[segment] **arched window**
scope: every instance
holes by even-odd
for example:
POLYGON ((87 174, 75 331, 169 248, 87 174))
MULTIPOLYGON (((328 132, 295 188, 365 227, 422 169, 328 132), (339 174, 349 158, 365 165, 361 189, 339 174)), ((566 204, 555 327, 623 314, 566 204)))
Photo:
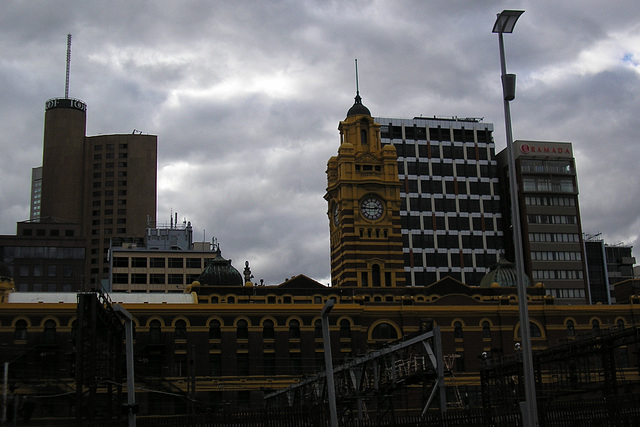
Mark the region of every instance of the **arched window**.
POLYGON ((274 328, 274 324, 273 320, 269 319, 265 319, 263 323, 263 339, 274 339, 275 335, 274 328))
POLYGON ((361 129, 361 143, 364 144, 368 144, 367 129, 361 129))
POLYGON ((381 286, 381 275, 380 266, 377 264, 373 264, 372 269, 372 286, 377 286, 377 287, 381 286))
POLYGON ((220 321, 216 320, 212 320, 209 324, 209 340, 213 339, 217 340, 221 338, 221 326, 220 321))
POLYGON ((322 321, 319 319, 315 321, 314 326, 314 332, 315 338, 323 338, 322 321))
POLYGON ((623 319, 618 319, 617 322, 617 327, 621 332, 625 327, 625 323, 623 319))
MULTIPOLYGON (((530 337, 533 338, 538 338, 542 337, 542 332, 540 328, 536 323, 532 322, 529 323, 530 327, 530 337)), ((521 331, 519 327, 518 330, 517 336, 521 338, 521 331)))
POLYGON ((574 337, 575 335, 575 324, 573 320, 567 320, 566 324, 567 328, 567 336, 570 337, 574 337))
POLYGON ((294 319, 289 322, 289 338, 292 339, 299 339, 300 337, 300 323, 298 320, 294 319))
POLYGON ((398 335, 396 329, 391 325, 387 323, 381 323, 376 325, 371 334, 373 340, 393 340, 398 339, 398 335))
POLYGON ((351 323, 346 319, 344 319, 340 321, 340 338, 351 338, 351 323))
POLYGON ((54 320, 50 319, 45 322, 44 327, 44 340, 45 344, 54 344, 56 341, 56 324, 54 320))
POLYGON ((600 324, 599 320, 595 319, 592 322, 592 328, 594 332, 599 332, 600 330, 600 324))
POLYGON ((482 337, 488 339, 492 338, 491 337, 491 326, 489 322, 487 321, 483 321, 482 324, 482 337))
POLYGON ((536 324, 532 322, 530 322, 530 328, 531 334, 530 334, 532 338, 537 338, 542 337, 542 332, 539 326, 536 324))
POLYGON ((156 344, 160 343, 161 341, 161 323, 159 320, 155 319, 150 322, 149 327, 149 339, 151 343, 156 344))
POLYGON ((236 335, 237 339, 248 339, 248 322, 243 319, 239 319, 236 325, 236 335))
POLYGON ((27 320, 21 319, 17 321, 16 320, 15 326, 14 339, 17 340, 26 340, 27 338, 27 329, 28 325, 26 321, 27 320))
POLYGON ((175 322, 175 326, 174 337, 177 340, 186 340, 187 338, 187 326, 185 320, 181 319, 180 319, 175 322))
POLYGON ((463 337, 463 331, 462 324, 460 321, 456 321, 455 323, 454 321, 454 338, 458 339, 462 339, 463 337))

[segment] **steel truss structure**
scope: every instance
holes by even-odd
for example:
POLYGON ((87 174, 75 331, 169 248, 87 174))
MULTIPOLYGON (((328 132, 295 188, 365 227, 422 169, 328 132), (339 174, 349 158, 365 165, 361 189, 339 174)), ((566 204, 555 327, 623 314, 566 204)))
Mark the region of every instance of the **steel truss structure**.
MULTIPOLYGON (((423 397, 423 415, 437 397, 439 398, 440 410, 446 411, 446 403, 443 359, 439 327, 435 326, 433 330, 406 337, 400 341, 358 357, 339 366, 333 368, 335 389, 337 406, 342 419, 367 419, 371 410, 375 409, 378 419, 393 417, 393 391, 412 384, 422 384, 424 392, 423 397)), ((326 372, 321 372, 316 376, 284 389, 267 394, 264 398, 268 406, 304 406, 319 402, 327 402, 327 381, 326 372)))
POLYGON ((77 421, 86 420, 93 420, 99 418, 117 419, 121 418, 122 390, 122 369, 124 362, 124 327, 120 318, 114 310, 108 296, 100 292, 78 293, 76 335, 76 417, 77 421))
MULTIPOLYGON (((585 398, 602 396, 605 397, 619 395, 622 387, 628 392, 631 388, 636 392, 640 390, 638 370, 638 345, 640 341, 640 327, 631 327, 597 331, 587 335, 569 339, 564 344, 548 349, 534 352, 533 356, 535 369, 536 393, 539 401, 553 401, 564 396, 575 398, 582 394, 585 398), (629 363, 635 357, 635 363, 629 363)), ((524 398, 521 354, 513 356, 485 360, 480 372, 482 385, 483 406, 487 407, 515 403, 524 398)))

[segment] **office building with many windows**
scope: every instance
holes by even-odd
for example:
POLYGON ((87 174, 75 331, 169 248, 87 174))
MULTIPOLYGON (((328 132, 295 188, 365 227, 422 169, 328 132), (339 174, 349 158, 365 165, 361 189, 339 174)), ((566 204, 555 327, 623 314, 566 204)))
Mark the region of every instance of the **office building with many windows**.
POLYGON ((397 152, 398 176, 400 183, 400 213, 406 281, 407 285, 426 285, 449 276, 471 285, 479 285, 481 280, 498 261, 503 244, 502 219, 495 147, 492 136, 493 125, 476 118, 427 118, 399 119, 376 117, 375 121, 381 125, 380 136, 383 145, 393 145, 397 152))
MULTIPOLYGON (((576 168, 571 144, 559 142, 514 141, 514 150, 518 188, 522 240, 525 268, 527 274, 533 283, 543 282, 549 294, 557 298, 559 303, 587 303, 586 266, 583 255, 582 231, 578 198, 578 188, 576 168)), ((504 190, 508 189, 507 149, 498 153, 498 160, 503 174, 504 190)), ((504 195, 505 200, 510 201, 509 193, 505 190, 504 195)), ((510 214, 505 207, 504 216, 510 218, 510 214)), ((507 255, 513 253, 510 248, 507 255)), ((513 241, 510 235, 508 242, 513 241)))
POLYGON ((161 292, 166 293, 185 292, 186 287, 198 279, 204 270, 213 259, 220 257, 220 251, 214 251, 213 245, 207 242, 193 242, 192 226, 190 222, 179 225, 172 222, 170 226, 151 228, 146 230, 145 238, 112 238, 109 258, 111 275, 108 290, 115 292, 161 292))

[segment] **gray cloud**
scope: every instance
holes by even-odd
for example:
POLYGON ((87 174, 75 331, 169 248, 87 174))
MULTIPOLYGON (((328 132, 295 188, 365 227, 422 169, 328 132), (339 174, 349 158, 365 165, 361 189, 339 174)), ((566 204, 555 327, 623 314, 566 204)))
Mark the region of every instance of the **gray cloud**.
MULTIPOLYGON (((219 1, 90 2, 52 1, 3 3, 0 8, 3 36, 0 42, 1 137, 0 234, 14 234, 16 221, 28 219, 30 169, 41 164, 44 101, 64 94, 66 33, 73 33, 71 95, 88 103, 88 134, 129 133, 134 129, 159 136, 158 220, 168 223, 171 210, 193 222, 196 239, 218 237, 225 257, 232 258, 238 269, 249 259, 255 277, 274 284, 301 272, 326 283, 329 276, 328 221, 324 199, 326 161, 338 151, 338 124, 354 101, 355 89, 353 59, 359 59, 361 96, 374 115, 398 117, 450 115, 482 117, 495 124, 494 137, 499 150, 505 146, 497 40, 491 29, 497 12, 513 6, 506 2, 328 1, 223 2, 219 1)), ((526 1, 519 4, 526 11, 513 34, 505 35, 509 71, 518 73, 518 95, 512 106, 515 138, 573 141, 578 165, 584 231, 601 232, 610 243, 637 244, 640 206, 636 171, 639 94, 640 29, 637 25, 640 7, 636 2, 582 2, 579 9, 553 1, 526 1)))

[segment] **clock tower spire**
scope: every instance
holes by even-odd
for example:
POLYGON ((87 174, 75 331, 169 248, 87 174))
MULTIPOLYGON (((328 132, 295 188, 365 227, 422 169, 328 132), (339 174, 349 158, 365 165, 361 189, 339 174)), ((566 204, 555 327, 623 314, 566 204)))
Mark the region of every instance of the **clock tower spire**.
POLYGON ((340 143, 338 154, 329 159, 327 169, 327 191, 325 195, 329 208, 332 286, 345 287, 392 287, 405 285, 404 263, 400 219, 400 183, 398 177, 396 148, 391 145, 381 146, 380 125, 375 123, 368 108, 363 105, 357 88, 354 104, 347 113, 345 120, 339 123, 340 143))

